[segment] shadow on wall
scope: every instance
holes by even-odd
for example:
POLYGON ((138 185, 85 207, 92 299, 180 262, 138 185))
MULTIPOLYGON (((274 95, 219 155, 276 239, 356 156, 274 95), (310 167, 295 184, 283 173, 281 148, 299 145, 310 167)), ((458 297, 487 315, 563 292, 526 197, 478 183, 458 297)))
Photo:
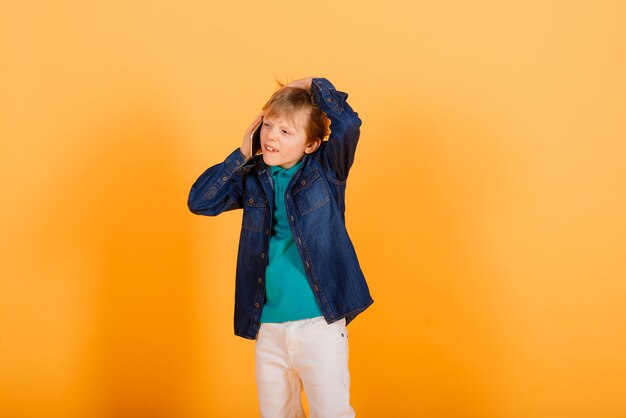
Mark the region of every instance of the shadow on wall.
POLYGON ((93 256, 97 288, 94 292, 94 329, 89 331, 92 345, 90 363, 95 408, 101 417, 180 417, 190 415, 182 409, 189 404, 189 382, 193 382, 192 350, 195 340, 193 287, 190 270, 186 198, 187 189, 181 191, 177 181, 176 150, 172 148, 178 137, 173 123, 168 123, 168 113, 147 103, 139 103, 126 112, 114 113, 113 117, 87 127, 84 141, 89 144, 79 160, 68 163, 73 177, 63 185, 72 196, 62 196, 64 206, 72 201, 77 211, 77 237, 93 256))
POLYGON ((493 405, 499 390, 493 383, 501 380, 499 365, 503 362, 498 332, 502 316, 503 295, 501 279, 477 246, 485 241, 483 227, 487 224, 502 187, 503 162, 492 148, 499 141, 497 127, 478 124, 481 115, 458 104, 456 109, 439 108, 433 103, 416 104, 407 97, 405 103, 399 100, 396 118, 372 122, 362 139, 358 157, 372 161, 393 171, 392 181, 378 170, 365 169, 357 164, 350 187, 349 209, 363 207, 380 217, 364 219, 362 228, 352 220, 352 236, 361 244, 359 251, 376 303, 365 324, 355 323, 356 328, 363 326, 376 347, 351 351, 351 364, 368 364, 368 368, 354 368, 355 398, 364 411, 394 416, 437 416, 476 416, 474 411, 481 411, 482 416, 495 416, 493 405), (399 401, 381 405, 379 399, 366 393, 363 382, 369 382, 369 392, 390 394, 399 401), (383 190, 382 199, 372 199, 367 190, 383 190), (402 222, 389 221, 390 213, 402 222), (405 152, 399 158, 398 150, 405 152))

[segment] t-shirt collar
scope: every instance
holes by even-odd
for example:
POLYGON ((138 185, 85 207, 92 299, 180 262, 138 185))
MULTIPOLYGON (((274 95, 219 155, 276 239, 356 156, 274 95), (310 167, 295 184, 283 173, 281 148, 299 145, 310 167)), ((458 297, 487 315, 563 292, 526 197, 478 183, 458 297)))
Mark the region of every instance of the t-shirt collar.
POLYGON ((293 166, 287 169, 280 167, 279 165, 275 166, 270 166, 271 174, 274 175, 279 175, 291 177, 298 169, 302 163, 302 159, 293 166))

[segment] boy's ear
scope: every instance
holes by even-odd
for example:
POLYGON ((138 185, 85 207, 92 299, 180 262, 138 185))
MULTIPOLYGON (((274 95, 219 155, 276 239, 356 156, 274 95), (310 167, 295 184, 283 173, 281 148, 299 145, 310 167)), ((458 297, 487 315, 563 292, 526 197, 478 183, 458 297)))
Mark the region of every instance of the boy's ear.
POLYGON ((321 139, 317 138, 316 139, 310 142, 309 143, 305 149, 305 153, 308 154, 310 154, 314 152, 321 144, 321 139))

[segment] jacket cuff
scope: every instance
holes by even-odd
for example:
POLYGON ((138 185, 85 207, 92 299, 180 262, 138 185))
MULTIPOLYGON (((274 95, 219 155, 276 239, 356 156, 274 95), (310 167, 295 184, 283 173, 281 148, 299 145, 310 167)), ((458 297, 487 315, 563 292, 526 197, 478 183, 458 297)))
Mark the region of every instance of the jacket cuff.
POLYGON ((230 172, 234 172, 238 169, 242 167, 246 161, 246 156, 242 153, 240 148, 236 148, 225 160, 226 165, 230 171, 230 172))
POLYGON ((315 87, 319 89, 324 89, 328 90, 333 89, 331 90, 336 90, 334 86, 328 79, 324 78, 313 78, 311 84, 311 88, 315 87))
POLYGON ((311 94, 315 103, 326 113, 331 112, 336 116, 341 118, 344 111, 344 104, 348 96, 346 92, 337 91, 333 84, 328 79, 322 78, 313 78, 311 84, 311 94))

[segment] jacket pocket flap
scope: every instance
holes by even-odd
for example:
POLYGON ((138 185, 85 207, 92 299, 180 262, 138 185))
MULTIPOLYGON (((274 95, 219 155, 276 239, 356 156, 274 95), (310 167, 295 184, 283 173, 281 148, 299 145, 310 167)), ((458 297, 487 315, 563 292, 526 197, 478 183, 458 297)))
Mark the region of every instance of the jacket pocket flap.
POLYGON ((300 177, 297 184, 293 187, 293 194, 297 193, 301 190, 308 187, 311 184, 320 177, 320 174, 318 170, 314 170, 309 173, 300 177))

